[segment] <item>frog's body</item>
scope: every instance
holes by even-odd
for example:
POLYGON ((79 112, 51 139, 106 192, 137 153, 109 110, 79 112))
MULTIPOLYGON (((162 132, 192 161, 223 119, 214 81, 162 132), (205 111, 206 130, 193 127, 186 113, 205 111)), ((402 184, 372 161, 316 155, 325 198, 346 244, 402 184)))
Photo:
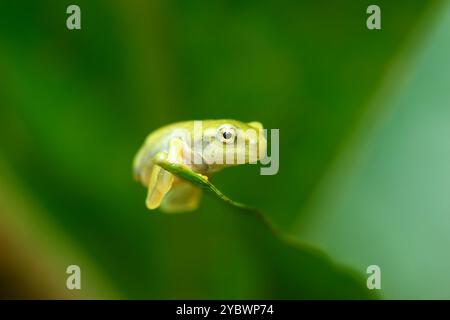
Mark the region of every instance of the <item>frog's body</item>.
POLYGON ((214 161, 218 155, 223 153, 223 160, 228 154, 232 157, 241 157, 245 163, 252 161, 249 156, 249 145, 257 146, 258 150, 257 155, 258 160, 260 154, 265 154, 266 146, 266 141, 262 134, 262 125, 257 122, 244 123, 238 120, 217 120, 191 121, 180 122, 165 126, 151 133, 146 139, 143 145, 134 158, 133 168, 135 179, 141 182, 148 190, 146 204, 149 209, 155 209, 161 206, 162 211, 175 212, 191 211, 197 209, 201 194, 201 190, 192 184, 173 175, 157 165, 157 159, 161 157, 171 162, 186 166, 194 172, 208 177, 213 173, 223 168, 238 164, 225 161, 214 161), (249 135, 252 131, 257 133, 254 135, 249 135), (245 141, 244 146, 238 141, 245 141))

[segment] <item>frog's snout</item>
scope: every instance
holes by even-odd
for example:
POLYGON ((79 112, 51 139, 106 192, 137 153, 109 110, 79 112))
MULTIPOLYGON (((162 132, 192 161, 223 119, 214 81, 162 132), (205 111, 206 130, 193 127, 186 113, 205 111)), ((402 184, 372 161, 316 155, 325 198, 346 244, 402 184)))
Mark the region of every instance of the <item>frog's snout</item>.
POLYGON ((258 129, 258 135, 254 136, 249 136, 248 138, 249 150, 249 161, 256 160, 260 160, 265 157, 267 149, 267 141, 264 135, 264 133, 262 127, 259 131, 258 129), (252 157, 252 153, 257 153, 253 156, 252 157))
POLYGON ((260 160, 265 157, 267 149, 267 142, 266 138, 263 133, 262 131, 258 140, 258 160, 260 160))
POLYGON ((266 138, 263 133, 262 136, 262 137, 260 141, 260 147, 262 151, 259 153, 263 156, 261 157, 264 157, 266 156, 267 148, 267 142, 266 138))

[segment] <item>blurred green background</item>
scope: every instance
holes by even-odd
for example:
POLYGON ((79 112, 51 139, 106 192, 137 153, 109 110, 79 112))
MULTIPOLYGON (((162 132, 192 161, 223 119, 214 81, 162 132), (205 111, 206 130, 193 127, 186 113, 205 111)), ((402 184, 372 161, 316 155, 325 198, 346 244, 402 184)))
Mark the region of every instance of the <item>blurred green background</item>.
POLYGON ((382 30, 367 30, 366 25, 368 1, 147 1, 1 1, 0 10, 0 298, 94 298, 154 299, 181 298, 201 299, 314 298, 362 299, 375 298, 450 298, 450 166, 450 41, 450 7, 448 1, 376 1, 381 8, 382 30), (161 126, 179 120, 233 118, 244 121, 260 121, 268 128, 280 128, 280 172, 273 176, 260 176, 257 166, 244 166, 221 171, 213 182, 234 199, 260 208, 285 232, 297 238, 303 245, 297 250, 280 243, 256 219, 222 203, 211 195, 204 196, 199 211, 181 216, 150 212, 144 206, 146 190, 132 180, 131 161, 148 133, 161 126), (366 267, 372 263, 381 266, 383 288, 375 293, 366 289, 366 267), (66 266, 74 264, 82 267, 82 291, 66 290, 66 266), (66 7, 73 3, 81 7, 82 30, 66 29, 66 7))

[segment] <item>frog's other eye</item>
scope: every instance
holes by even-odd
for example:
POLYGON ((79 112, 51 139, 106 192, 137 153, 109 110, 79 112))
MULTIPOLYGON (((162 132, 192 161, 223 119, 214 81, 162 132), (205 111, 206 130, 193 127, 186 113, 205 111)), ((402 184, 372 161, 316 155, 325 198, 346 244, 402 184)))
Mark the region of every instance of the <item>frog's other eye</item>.
POLYGON ((229 144, 234 142, 236 138, 236 132, 234 128, 229 126, 223 126, 219 128, 218 133, 218 139, 223 143, 229 144))

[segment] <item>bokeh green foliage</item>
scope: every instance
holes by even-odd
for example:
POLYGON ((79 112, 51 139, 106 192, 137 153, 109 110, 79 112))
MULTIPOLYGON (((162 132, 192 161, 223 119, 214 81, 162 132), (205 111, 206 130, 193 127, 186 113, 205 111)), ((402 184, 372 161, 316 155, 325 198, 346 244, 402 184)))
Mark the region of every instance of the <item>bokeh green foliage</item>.
MULTIPOLYGON (((25 212, 39 209, 35 224, 18 219, 14 225, 18 228, 25 224, 39 235, 41 224, 49 223, 54 231, 43 236, 58 242, 61 233, 70 245, 46 257, 41 244, 29 236, 23 245, 35 252, 30 263, 52 265, 51 255, 59 257, 61 266, 77 263, 76 257, 83 256, 83 261, 92 268, 84 271, 87 275, 100 274, 104 280, 94 289, 87 281, 83 297, 164 298, 369 298, 363 277, 339 266, 316 249, 292 250, 277 242, 260 223, 211 197, 205 196, 198 212, 184 215, 168 215, 147 211, 144 205, 145 190, 131 179, 131 160, 147 134, 161 125, 187 119, 234 118, 244 121, 260 120, 267 128, 280 128, 280 172, 274 176, 260 176, 256 165, 229 169, 215 176, 214 182, 232 198, 262 208, 284 231, 300 219, 304 208, 314 193, 316 185, 364 113, 371 99, 406 41, 424 14, 435 7, 430 1, 378 1, 383 8, 383 25, 389 26, 389 32, 369 32, 365 25, 367 1, 151 1, 76 1, 82 11, 82 31, 69 31, 65 27, 67 1, 3 2, 0 6, 0 122, 3 194, 20 193, 25 212)), ((2 222, 0 230, 15 239, 15 230, 2 222)), ((2 208, 4 217, 13 216, 15 211, 2 208)), ((17 280, 18 295, 27 295, 17 280)), ((41 282, 53 278, 49 272, 41 282)), ((49 296, 43 291, 36 296, 49 296)))
POLYGON ((334 163, 333 169, 321 180, 316 195, 295 227, 298 238, 318 245, 340 261, 362 271, 370 264, 377 263, 383 272, 383 297, 394 299, 450 299, 450 256, 448 252, 450 241, 450 199, 448 195, 450 188, 450 106, 450 43, 447 38, 450 27, 450 2, 446 2, 432 17, 418 25, 414 36, 405 47, 405 53, 390 73, 367 115, 334 163))

